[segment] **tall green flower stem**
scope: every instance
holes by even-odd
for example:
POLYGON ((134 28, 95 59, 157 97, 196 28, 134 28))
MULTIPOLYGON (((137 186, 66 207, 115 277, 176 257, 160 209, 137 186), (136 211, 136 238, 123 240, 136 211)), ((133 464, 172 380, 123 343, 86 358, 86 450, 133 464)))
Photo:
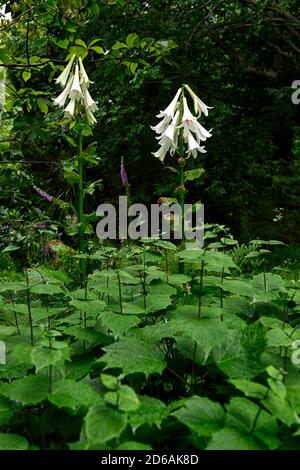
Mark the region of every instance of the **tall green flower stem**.
MULTIPOLYGON (((177 189, 178 195, 178 200, 181 210, 181 218, 180 222, 181 226, 182 248, 183 246, 185 237, 184 236, 185 222, 184 213, 185 191, 185 187, 184 182, 185 184, 184 173, 184 168, 186 161, 184 157, 184 153, 185 149, 184 144, 184 131, 181 127, 179 135, 179 142, 178 153, 179 157, 178 162, 179 168, 178 172, 179 182, 178 180, 179 185, 177 189)), ((183 90, 181 94, 180 107, 180 121, 182 120, 184 109, 183 101, 184 95, 183 90)), ((180 260, 179 265, 179 272, 180 274, 184 273, 184 262, 180 260)))
POLYGON ((32 314, 31 310, 31 306, 30 289, 28 272, 27 268, 25 269, 26 285, 27 304, 28 312, 29 327, 30 333, 30 340, 32 346, 34 344, 33 327, 32 314))
MULTIPOLYGON (((84 67, 81 55, 82 51, 77 51, 76 47, 74 52, 71 56, 67 65, 56 80, 56 83, 61 85, 63 90, 58 97, 54 99, 54 104, 64 109, 64 115, 66 119, 74 121, 70 125, 70 130, 76 126, 74 119, 77 115, 84 116, 83 120, 87 122, 77 122, 78 134, 79 135, 78 142, 78 222, 79 254, 84 255, 85 249, 85 235, 84 204, 83 174, 84 172, 83 136, 91 134, 90 128, 88 134, 85 131, 87 130, 86 123, 90 126, 97 122, 93 114, 98 108, 96 103, 92 98, 88 90, 90 81, 84 67)), ((83 256, 79 259, 80 281, 81 288, 84 288, 86 277, 86 262, 83 256)))
MULTIPOLYGON (((78 154, 78 174, 79 178, 78 183, 78 213, 79 235, 79 253, 83 254, 85 250, 85 235, 84 212, 84 199, 83 178, 84 168, 83 145, 83 135, 79 133, 78 154)), ((80 285, 82 289, 85 285, 86 277, 86 259, 80 257, 79 261, 80 279, 80 285)))

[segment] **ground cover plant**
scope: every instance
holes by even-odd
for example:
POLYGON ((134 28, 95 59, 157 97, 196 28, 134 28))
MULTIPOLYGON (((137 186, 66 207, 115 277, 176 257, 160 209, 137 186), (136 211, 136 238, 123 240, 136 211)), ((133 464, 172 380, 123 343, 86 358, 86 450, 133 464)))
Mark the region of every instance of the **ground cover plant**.
POLYGON ((297 2, 228 2, 228 6, 198 1, 175 2, 171 8, 167 2, 84 1, 0 2, 12 16, 2 19, 0 53, 3 86, 0 173, 0 450, 300 450, 300 291, 296 220, 292 220, 299 196, 295 187, 280 202, 275 189, 280 185, 282 196, 292 178, 297 178, 298 132, 295 117, 297 106, 290 101, 284 126, 290 127, 289 142, 282 144, 279 134, 272 140, 280 115, 274 111, 288 94, 285 86, 274 82, 293 75, 297 48, 291 40, 300 33, 297 2), (145 234, 145 220, 129 218, 130 227, 144 235, 135 240, 118 234, 115 240, 99 240, 99 221, 105 214, 96 209, 102 202, 117 204, 120 194, 130 203, 157 203, 168 209, 165 218, 172 226, 168 237, 145 234), (237 23, 266 48, 255 53, 251 64, 218 36, 237 28, 237 23), (192 213, 207 199, 211 210, 204 226, 204 242, 192 249, 188 235, 200 233, 193 217, 175 218, 169 207, 176 202, 180 210, 188 202, 192 213), (259 126, 253 86, 266 101, 261 109, 264 117, 273 113, 271 128, 259 126), (188 73, 182 67, 196 60, 191 52, 200 53, 207 71, 198 94, 199 63, 188 73), (257 210, 269 215, 253 223, 257 187, 263 200, 257 210), (265 65, 268 46, 284 62, 265 65), (234 203, 231 215, 225 214, 220 221, 216 204, 226 208, 234 203), (256 135, 255 152, 244 144, 249 132, 256 135), (242 70, 234 76, 227 66, 231 56, 242 70), (240 170, 249 185, 246 189, 233 175, 240 170), (226 55, 217 72, 213 67, 224 47, 226 55), (148 89, 153 81, 160 90, 157 97, 148 89), (212 39, 222 50, 205 48, 212 39), (185 45, 179 44, 180 31, 187 35, 185 45), (128 19, 132 19, 136 32, 128 31, 128 19), (244 117, 239 130, 234 123, 238 116, 244 117), (230 124, 235 133, 233 142, 226 126, 230 124), (225 101, 225 96, 238 100, 232 106, 225 101), (292 235, 279 230, 286 224, 292 235), (247 117, 241 103, 249 104, 247 117), (235 158, 243 162, 237 171, 235 158), (268 83, 252 81, 256 76, 268 83), (273 179, 272 190, 265 184, 273 179), (203 43, 193 44, 194 36, 203 43), (180 26, 176 14, 182 15, 180 26), (232 86, 238 95, 233 98, 232 86))

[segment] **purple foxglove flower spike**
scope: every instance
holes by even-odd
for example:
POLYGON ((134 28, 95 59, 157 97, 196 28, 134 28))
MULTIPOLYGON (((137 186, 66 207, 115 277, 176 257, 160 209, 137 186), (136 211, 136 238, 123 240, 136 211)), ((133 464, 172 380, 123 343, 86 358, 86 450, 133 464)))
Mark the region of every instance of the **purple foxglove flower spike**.
POLYGON ((37 225, 36 223, 36 228, 41 229, 47 228, 47 223, 38 223, 37 225))
POLYGON ((127 175, 124 164, 124 159, 122 156, 121 158, 120 175, 123 188, 124 186, 125 188, 127 181, 127 175))
POLYGON ((33 187, 34 189, 40 196, 42 198, 48 202, 52 202, 54 198, 55 197, 51 196, 47 193, 41 189, 34 185, 33 187))

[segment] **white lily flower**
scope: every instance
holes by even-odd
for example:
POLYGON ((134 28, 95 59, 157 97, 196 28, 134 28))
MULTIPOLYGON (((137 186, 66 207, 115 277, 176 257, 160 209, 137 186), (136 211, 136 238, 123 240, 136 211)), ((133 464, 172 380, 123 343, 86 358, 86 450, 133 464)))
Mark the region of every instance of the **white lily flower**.
POLYGON ((171 117, 166 115, 156 126, 150 126, 152 130, 153 130, 158 134, 163 134, 166 130, 172 119, 171 117))
POLYGON ((191 153, 193 157, 196 158, 197 156, 197 151, 199 151, 201 153, 206 153, 206 152, 205 148, 200 146, 198 142, 196 141, 191 132, 188 131, 185 135, 185 140, 188 145, 188 148, 186 153, 188 153, 188 157, 189 157, 191 153))
POLYGON ((54 100, 54 104, 59 105, 57 106, 62 107, 64 106, 69 94, 73 80, 73 76, 70 76, 70 77, 66 85, 66 86, 60 95, 55 99, 54 100))
POLYGON ((65 117, 73 117, 74 115, 75 110, 75 106, 76 102, 75 99, 71 99, 68 105, 65 109, 65 117))
POLYGON ((96 122, 93 112, 98 109, 97 103, 92 98, 88 90, 89 84, 92 83, 89 79, 87 74, 84 68, 83 63, 81 58, 73 55, 67 66, 55 82, 60 83, 64 88, 63 92, 53 101, 56 105, 63 107, 68 99, 70 100, 65 110, 65 116, 73 118, 75 113, 80 112, 80 105, 85 109, 87 121, 90 125, 96 122), (75 63, 74 71, 71 71, 74 63, 75 63), (78 105, 76 108, 76 101, 78 105))
POLYGON ((97 122, 94 116, 92 111, 88 108, 86 108, 86 114, 87 120, 89 125, 91 125, 97 122))
POLYGON ((173 118, 177 109, 179 104, 178 101, 180 95, 182 91, 182 88, 179 88, 177 91, 175 96, 171 102, 165 110, 160 112, 156 117, 161 118, 168 116, 172 118, 173 118))
MULTIPOLYGON (((211 131, 207 131, 198 121, 196 116, 193 115, 188 106, 187 100, 183 93, 183 88, 180 88, 167 108, 156 117, 163 119, 155 126, 150 126, 158 135, 156 138, 160 146, 158 152, 152 152, 152 154, 163 162, 167 153, 174 154, 178 147, 178 142, 180 134, 180 128, 183 129, 183 140, 187 147, 187 159, 191 155, 196 159, 197 152, 206 153, 205 147, 201 146, 201 142, 206 140, 212 136, 211 131), (182 110, 180 103, 180 94, 182 98, 182 110)), ((194 103, 195 112, 201 114, 202 111, 206 116, 210 108, 203 103, 187 85, 184 85, 187 90, 193 99, 194 103)))
POLYGON ((172 143, 172 144, 176 150, 178 143, 178 139, 179 131, 177 127, 172 123, 171 123, 168 127, 165 132, 159 139, 159 143, 163 140, 161 139, 168 138, 172 143))
POLYGON ((73 80, 69 95, 71 99, 75 99, 78 100, 83 97, 82 90, 80 85, 79 74, 79 69, 77 63, 75 66, 75 71, 73 80))
POLYGON ((97 104, 92 98, 88 90, 85 85, 82 85, 83 97, 83 102, 84 106, 92 112, 95 112, 98 108, 97 104))
POLYGON ((201 114, 202 111, 206 117, 207 115, 208 117, 208 109, 212 109, 213 108, 206 105, 202 101, 193 91, 189 86, 185 84, 184 86, 189 93, 192 98, 194 102, 194 108, 195 112, 199 117, 201 114))
POLYGON ((83 84, 88 88, 90 83, 94 83, 91 81, 90 81, 88 76, 85 70, 81 57, 79 57, 78 62, 79 62, 80 74, 80 79, 81 77, 80 83, 83 84))
POLYGON ((183 101, 184 110, 182 120, 182 126, 183 126, 185 130, 187 130, 191 131, 195 133, 198 144, 202 141, 206 141, 208 137, 209 138, 213 135, 208 131, 198 122, 196 117, 192 115, 191 111, 189 109, 186 98, 184 96, 183 101))
POLYGON ((169 150, 172 156, 175 152, 178 145, 178 129, 177 129, 172 125, 170 125, 165 134, 161 136, 160 140, 158 142, 160 146, 168 147, 168 152, 169 150))
POLYGON ((170 150, 173 151, 173 146, 172 142, 169 138, 165 137, 163 137, 161 143, 161 145, 158 151, 156 152, 152 152, 152 154, 162 162, 163 162, 166 155, 170 150))
POLYGON ((74 53, 71 58, 69 62, 63 71, 60 75, 56 80, 57 85, 59 82, 63 88, 64 87, 65 87, 68 80, 71 69, 75 59, 76 55, 74 53))

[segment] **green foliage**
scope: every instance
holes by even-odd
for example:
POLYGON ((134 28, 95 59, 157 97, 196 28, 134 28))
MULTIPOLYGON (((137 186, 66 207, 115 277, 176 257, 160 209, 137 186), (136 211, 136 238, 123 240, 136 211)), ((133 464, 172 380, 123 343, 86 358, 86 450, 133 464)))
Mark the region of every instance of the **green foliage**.
POLYGON ((300 293, 298 248, 288 248, 283 241, 298 241, 299 169, 299 130, 288 86, 299 71, 296 41, 299 36, 299 5, 294 1, 206 2, 154 0, 148 2, 117 0, 80 2, 76 0, 33 2, 21 1, 8 4, 14 22, 1 26, 1 78, 5 83, 5 97, 1 102, 0 235, 0 336, 1 346, 0 391, 0 450, 55 449, 123 450, 188 448, 194 450, 272 450, 292 447, 299 450, 300 419, 299 330, 300 293), (222 225, 207 223, 203 249, 189 250, 165 240, 144 240, 142 244, 124 243, 110 247, 94 239, 95 210, 100 199, 115 202, 122 190, 119 178, 120 157, 125 158, 132 199, 148 203, 171 192, 178 174, 170 161, 170 177, 150 155, 154 144, 149 128, 158 109, 163 109, 176 88, 187 81, 212 107, 214 138, 209 145, 209 158, 193 163, 182 176, 186 184, 186 200, 206 202, 208 218, 220 220, 222 225), (98 104, 97 125, 92 129, 81 117, 70 123, 52 103, 57 91, 54 80, 74 53, 84 59, 98 104), (84 164, 86 182, 80 190, 84 213, 78 218, 76 191, 84 164), (87 266, 87 279, 79 278, 78 264, 87 266), (224 224, 230 225, 244 244, 240 245, 224 224), (78 152, 77 136, 85 137, 85 147, 78 152), (35 188, 41 188, 52 196, 42 200, 35 188), (286 225, 294 230, 275 241, 286 225), (86 246, 77 253, 78 238, 84 239, 86 246), (296 208, 287 216, 289 206, 296 208))
MULTIPOLYGON (((166 273, 161 266, 143 264, 143 250, 134 247, 136 265, 131 264, 130 254, 125 263, 122 255, 115 268, 116 250, 99 250, 96 257, 100 266, 104 258, 106 270, 96 270, 89 276, 86 289, 67 290, 58 272, 46 268, 28 271, 27 279, 0 283, 2 320, 0 326, 0 333, 7 346, 6 364, 2 365, 0 379, 0 448, 28 448, 23 421, 37 448, 103 449, 158 448, 158 443, 172 447, 172 436, 176 432, 195 449, 283 449, 287 438, 297 448, 300 379, 298 365, 293 362, 294 342, 300 339, 296 312, 300 305, 299 286, 271 272, 262 272, 249 277, 239 271, 230 254, 209 248, 188 254, 188 249, 179 255, 194 267, 191 275, 166 273), (120 279, 121 293, 114 286, 120 279), (190 288, 185 292, 181 287, 181 282, 190 288), (18 298, 12 305, 11 293, 18 298), (27 411, 20 421, 21 410, 27 411), (203 272, 198 266, 203 260, 203 272)), ((148 246, 149 257, 158 249, 154 242, 148 246)))

